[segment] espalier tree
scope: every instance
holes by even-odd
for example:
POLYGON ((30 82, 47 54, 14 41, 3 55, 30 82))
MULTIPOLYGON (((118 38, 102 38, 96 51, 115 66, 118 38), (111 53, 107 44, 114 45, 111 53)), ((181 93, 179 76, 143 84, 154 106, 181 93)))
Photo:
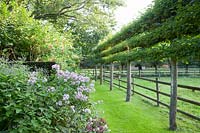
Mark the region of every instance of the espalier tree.
MULTIPOLYGON (((180 2, 175 2, 171 6, 177 9, 173 11, 177 13, 171 15, 173 16, 165 18, 165 22, 160 23, 160 25, 153 29, 151 25, 148 29, 141 33, 142 32, 133 29, 131 34, 131 30, 130 32, 131 36, 127 36, 127 38, 123 39, 118 38, 118 35, 123 36, 124 36, 124 32, 126 33, 133 27, 138 27, 134 25, 139 25, 139 20, 142 20, 145 16, 149 14, 148 12, 153 10, 154 12, 154 7, 155 5, 157 8, 157 4, 161 4, 162 2, 161 0, 155 1, 155 3, 153 7, 146 12, 142 17, 132 23, 132 26, 128 25, 128 26, 124 28, 119 32, 111 38, 100 44, 99 44, 95 50, 99 56, 103 59, 110 57, 108 56, 113 56, 118 53, 122 54, 122 53, 130 55, 130 52, 137 51, 135 52, 142 51, 146 51, 145 49, 151 48, 155 51, 156 48, 159 51, 163 49, 169 48, 172 49, 179 49, 178 45, 177 45, 172 42, 180 42, 177 40, 188 40, 188 38, 198 38, 199 28, 199 22, 198 24, 199 16, 199 2, 191 1, 186 4, 186 3, 181 4, 180 2), (115 44, 114 40, 118 40, 115 44), (123 29, 129 29, 129 30, 125 30, 123 29)), ((122 60, 118 58, 119 59, 115 61, 124 61, 124 59, 122 59, 122 60)), ((143 23, 148 22, 145 18, 143 23)), ((156 18, 158 17, 156 14, 156 18)), ((153 25, 155 24, 150 23, 153 25)), ((155 57, 158 58, 159 60, 159 57, 155 57)), ((188 47, 190 46, 189 44, 188 47)), ((162 10, 160 9, 163 12, 162 10)))
MULTIPOLYGON (((171 93, 170 106, 169 121, 170 129, 174 131, 177 127, 176 122, 177 90, 177 62, 184 60, 195 59, 200 60, 200 27, 199 23, 200 17, 200 4, 199 0, 155 0, 154 5, 150 8, 138 19, 134 21, 127 26, 123 28, 117 33, 112 37, 99 44, 94 51, 96 53, 94 62, 103 64, 106 63, 120 62, 127 63, 128 69, 127 81, 129 81, 130 73, 130 61, 154 62, 158 62, 166 59, 170 60, 171 68, 171 93)), ((127 96, 130 96, 130 83, 127 83, 127 96)))

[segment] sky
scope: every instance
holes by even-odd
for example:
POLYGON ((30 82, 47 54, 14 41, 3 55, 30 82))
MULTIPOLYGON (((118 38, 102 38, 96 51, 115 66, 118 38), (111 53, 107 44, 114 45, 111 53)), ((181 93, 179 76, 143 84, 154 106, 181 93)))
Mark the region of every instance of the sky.
POLYGON ((135 19, 140 16, 140 13, 144 12, 152 2, 154 0, 124 0, 124 1, 126 5, 123 7, 118 8, 115 13, 115 17, 117 21, 116 31, 117 30, 118 32, 122 26, 127 24, 135 19))

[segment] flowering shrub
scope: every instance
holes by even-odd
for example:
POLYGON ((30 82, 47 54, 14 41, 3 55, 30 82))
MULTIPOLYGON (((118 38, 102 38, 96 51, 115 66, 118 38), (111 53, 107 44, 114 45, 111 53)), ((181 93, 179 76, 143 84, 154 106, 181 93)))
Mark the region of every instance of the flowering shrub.
POLYGON ((106 123, 101 120, 96 118, 96 115, 91 104, 88 99, 90 92, 94 90, 94 81, 92 81, 87 77, 78 74, 73 72, 65 71, 61 70, 59 65, 57 64, 51 67, 56 71, 55 75, 47 77, 40 72, 28 72, 28 68, 17 64, 12 66, 5 63, 1 63, 0 70, 0 131, 15 132, 99 132, 103 132, 107 130, 106 123), (92 130, 89 130, 89 127, 92 127, 92 130))

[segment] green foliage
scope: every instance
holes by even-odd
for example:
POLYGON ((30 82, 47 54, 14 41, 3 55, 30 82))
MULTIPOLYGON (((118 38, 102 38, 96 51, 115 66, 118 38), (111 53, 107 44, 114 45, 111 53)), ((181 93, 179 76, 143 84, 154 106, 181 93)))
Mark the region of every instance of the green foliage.
POLYGON ((92 48, 95 47, 99 40, 100 40, 109 33, 115 22, 113 18, 113 11, 119 6, 123 5, 123 2, 120 0, 106 0, 90 1, 86 0, 77 1, 71 0, 65 1, 61 0, 55 1, 34 0, 30 1, 29 0, 17 1, 13 0, 5 1, 3 0, 0 4, 4 17, 0 18, 0 22, 5 25, 0 25, 2 33, 0 34, 1 42, 0 50, 1 48, 0 56, 7 57, 11 59, 16 59, 20 57, 26 58, 26 60, 36 60, 49 61, 66 62, 71 66, 76 66, 80 59, 77 55, 83 55, 85 59, 92 54, 92 48), (52 23, 45 24, 46 20, 52 23), (73 49, 72 46, 76 48, 76 50, 73 49), (52 28, 52 25, 57 28, 52 28), (63 40, 62 38, 68 38, 63 40), (20 12, 20 14, 16 14, 20 12))
POLYGON ((83 24, 76 22, 71 23, 69 27, 69 25, 67 25, 68 31, 70 31, 72 34, 74 47, 78 50, 80 50, 81 54, 84 56, 88 56, 92 54, 92 50, 104 36, 108 34, 109 30, 107 26, 103 24, 101 17, 97 18, 95 15, 96 18, 92 18, 89 20, 99 19, 99 23, 97 24, 96 24, 92 21, 90 24, 83 26, 85 24, 83 24))
MULTIPOLYGON (((68 32, 70 31, 75 39, 73 39, 74 46, 78 49, 83 56, 87 56, 91 54, 91 50, 98 42, 101 39, 109 33, 112 29, 115 24, 113 11, 119 6, 123 5, 123 0, 97 0, 93 1, 89 0, 57 0, 52 1, 40 0, 41 1, 35 0, 25 0, 23 1, 18 1, 19 4, 23 6, 29 11, 31 12, 31 16, 35 19, 43 20, 47 20, 55 25, 59 30, 59 31, 63 32, 63 29, 68 32)), ((15 0, 10 0, 13 1, 15 0)))
POLYGON ((17 6, 17 4, 13 5, 12 11, 9 11, 9 6, 7 6, 3 3, 0 4, 1 8, 5 9, 3 10, 5 11, 1 10, 1 15, 0 19, 1 25, 1 51, 2 51, 1 55, 6 56, 10 58, 15 59, 18 57, 22 57, 22 56, 26 57, 30 60, 32 60, 35 58, 31 56, 33 56, 39 54, 39 45, 42 45, 42 43, 44 36, 41 31, 41 27, 38 22, 36 22, 32 19, 29 18, 29 13, 23 8, 17 6))
MULTIPOLYGON (((0 94, 1 98, 0 103, 0 131, 3 132, 56 132, 84 132, 87 130, 86 127, 89 122, 89 119, 96 118, 96 114, 93 110, 93 105, 88 100, 89 93, 94 86, 92 81, 91 83, 88 78, 75 73, 65 72, 60 70, 58 65, 53 65, 56 70, 56 74, 49 77, 44 76, 40 71, 32 73, 28 72, 28 68, 18 64, 8 64, 4 61, 1 61, 0 70, 0 94)), ((96 124, 92 129, 99 127, 96 124)), ((105 127, 103 131, 107 130, 105 127)))
POLYGON ((36 20, 30 17, 31 13, 27 11, 24 7, 20 6, 13 2, 12 5, 7 5, 3 3, 0 3, 0 40, 0 56, 8 58, 11 60, 16 60, 19 58, 25 58, 26 60, 33 61, 37 60, 38 61, 48 61, 67 62, 71 66, 75 66, 79 60, 77 54, 72 45, 73 45, 71 37, 71 33, 67 32, 63 34, 57 31, 52 24, 46 21, 42 21, 36 20), (12 10, 10 11, 9 7, 12 7, 12 10))
POLYGON ((115 45, 125 40, 130 38, 135 35, 142 33, 145 31, 153 30, 154 29, 162 25, 162 23, 166 21, 167 19, 176 14, 176 1, 172 2, 174 1, 155 0, 154 3, 154 5, 147 10, 142 16, 135 21, 131 22, 131 23, 124 27, 117 33, 111 38, 107 40, 103 43, 99 45, 97 49, 102 50, 107 48, 107 47, 115 45))
MULTIPOLYGON (((136 31, 132 37, 127 37, 127 39, 121 42, 112 43, 106 44, 110 40, 115 39, 115 36, 104 43, 99 45, 96 50, 100 50, 100 55, 105 62, 121 61, 123 62, 129 60, 154 60, 158 61, 167 58, 171 58, 184 59, 192 57, 200 59, 197 51, 199 51, 199 22, 198 22, 200 14, 199 10, 200 6, 200 2, 189 3, 185 1, 182 3, 177 2, 176 7, 176 15, 172 14, 171 13, 171 17, 166 17, 164 22, 157 27, 152 29, 151 27, 148 28, 141 33, 136 31), (102 49, 107 48, 106 51, 102 49)), ((149 10, 140 19, 134 22, 136 23, 148 14, 149 10)), ((156 15, 154 11, 154 16, 156 21, 156 15)))
POLYGON ((157 62, 161 60, 164 60, 170 58, 175 58, 181 60, 190 60, 192 56, 193 59, 199 59, 200 57, 199 51, 200 49, 200 37, 198 34, 197 36, 191 37, 184 37, 180 39, 177 39, 171 42, 161 42, 156 44, 149 48, 143 48, 137 47, 132 49, 128 51, 128 50, 120 52, 118 52, 114 54, 110 54, 109 56, 103 57, 102 58, 105 63, 108 63, 116 61, 120 62, 135 61, 151 62, 152 60, 157 62))
POLYGON ((175 39, 175 40, 171 42, 171 45, 163 46, 161 47, 163 48, 158 48, 163 51, 166 51, 161 54, 165 56, 165 57, 169 57, 176 58, 180 60, 186 60, 188 61, 192 59, 196 59, 199 60, 200 58, 200 52, 199 54, 200 48, 200 35, 195 35, 197 36, 186 36, 179 39, 175 39))

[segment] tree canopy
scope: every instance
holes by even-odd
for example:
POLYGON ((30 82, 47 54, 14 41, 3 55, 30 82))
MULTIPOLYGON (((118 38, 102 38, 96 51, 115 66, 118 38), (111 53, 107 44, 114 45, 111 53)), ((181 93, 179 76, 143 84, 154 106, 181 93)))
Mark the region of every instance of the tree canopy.
MULTIPOLYGON (((53 23, 61 32, 71 32, 73 38, 75 48, 80 49, 83 55, 88 55, 91 51, 92 47, 96 46, 100 39, 102 39, 111 31, 113 27, 116 23, 113 17, 113 11, 118 7, 124 4, 122 0, 50 0, 52 1, 44 0, 17 0, 18 4, 24 6, 27 10, 31 12, 31 16, 36 19, 44 20, 48 20, 48 21, 53 23)), ((8 4, 14 0, 3 0, 8 4)))
POLYGON ((12 59, 15 59, 22 56, 21 53, 28 60, 44 60, 45 56, 47 58, 45 60, 54 60, 53 57, 57 58, 62 59, 66 58, 70 56, 71 57, 67 59, 75 58, 70 55, 80 55, 79 58, 83 57, 81 56, 87 57, 92 54, 92 49, 97 45, 99 41, 107 35, 112 29, 116 22, 113 17, 113 13, 116 8, 123 5, 123 1, 119 0, 50 0, 52 1, 44 0, 3 0, 0 2, 1 6, 6 5, 5 9, 8 15, 9 16, 3 16, 7 14, 1 14, 1 26, 2 32, 1 37, 0 56, 6 56, 12 59), (71 52, 74 54, 64 51, 71 49, 75 49, 71 52), (54 47, 53 51, 49 52, 51 46, 54 47), (63 46, 70 47, 63 51, 63 46), (61 57, 62 51, 65 52, 65 56, 61 57), (20 15, 21 10, 23 10, 21 16, 20 15), (56 57, 56 52, 59 53, 56 57), (20 12, 16 11, 20 9, 20 12), (7 20, 4 18, 9 18, 7 20), (50 38, 49 42, 47 40, 50 38), (64 39, 66 41, 61 41, 64 39), (76 51, 75 54, 73 52, 76 51), (56 46, 61 45, 58 47, 56 46))
POLYGON ((200 58, 199 52, 199 14, 199 10, 200 4, 198 0, 179 0, 171 1, 159 0, 155 0, 154 6, 148 9, 139 19, 134 21, 117 33, 114 36, 99 44, 95 50, 96 55, 95 60, 99 58, 99 60, 97 61, 107 63, 117 61, 124 62, 128 60, 134 61, 141 60, 146 60, 150 61, 155 60, 162 60, 165 58, 172 58, 181 60, 189 59, 193 58, 198 59, 200 58))

